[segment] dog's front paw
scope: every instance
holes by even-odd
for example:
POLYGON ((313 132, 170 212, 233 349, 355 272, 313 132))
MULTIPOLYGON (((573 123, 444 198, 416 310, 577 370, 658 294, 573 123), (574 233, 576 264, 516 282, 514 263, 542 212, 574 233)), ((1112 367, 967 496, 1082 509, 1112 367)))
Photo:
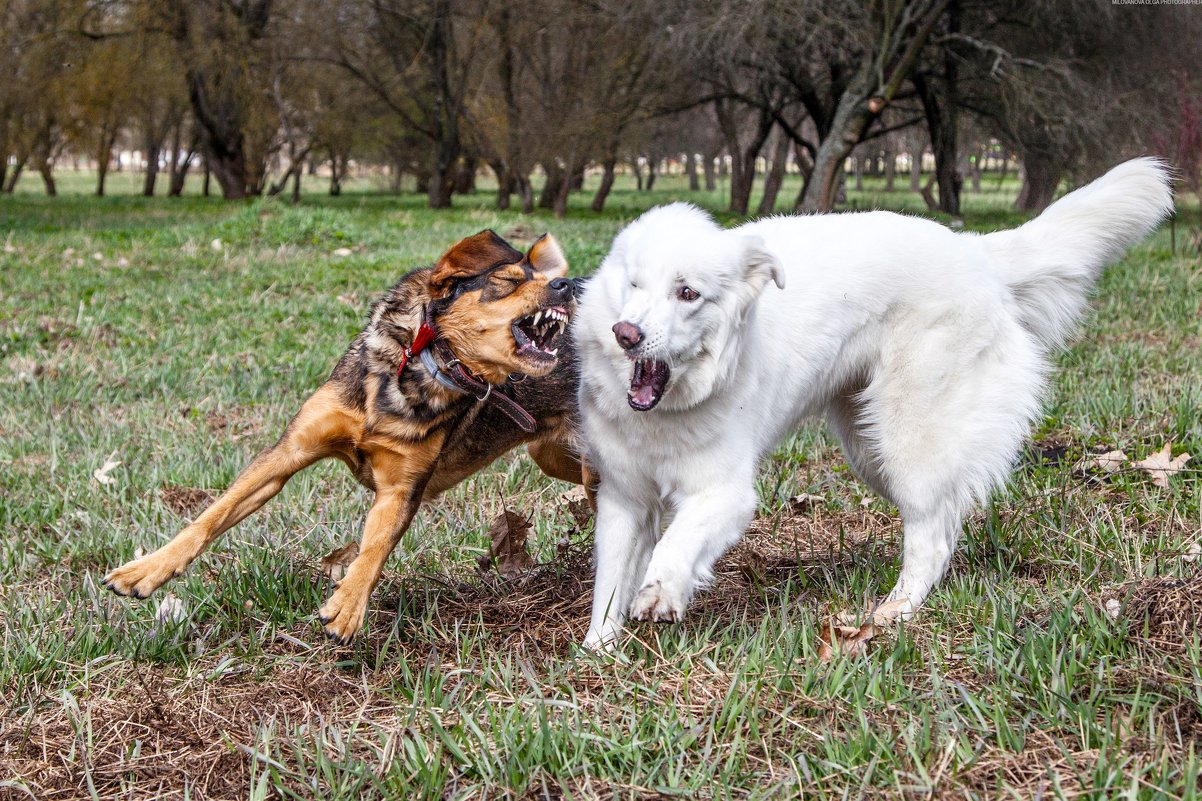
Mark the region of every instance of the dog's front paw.
POLYGON ((349 645, 361 629, 366 613, 368 594, 355 592, 344 585, 339 587, 320 609, 318 614, 326 635, 341 645, 349 645))
POLYGON ((144 600, 170 579, 182 573, 188 563, 180 563, 168 553, 157 551, 125 564, 109 572, 101 583, 116 594, 144 600))
POLYGON ((687 603, 684 593, 674 590, 660 581, 656 581, 641 588, 630 608, 630 616, 634 619, 642 621, 667 622, 679 622, 683 620, 687 603))

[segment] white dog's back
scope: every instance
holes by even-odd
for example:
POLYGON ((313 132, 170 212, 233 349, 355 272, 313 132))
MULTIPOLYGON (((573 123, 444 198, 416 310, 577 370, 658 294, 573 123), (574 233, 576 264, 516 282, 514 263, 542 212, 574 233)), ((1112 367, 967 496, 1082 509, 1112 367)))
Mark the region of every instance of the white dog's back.
POLYGON ((679 619, 694 590, 708 579, 713 561, 741 535, 755 510, 753 484, 757 461, 805 416, 825 414, 858 475, 898 505, 905 523, 903 569, 891 597, 917 608, 947 567, 966 510, 1005 480, 1039 407, 1051 349, 1059 345, 1080 316, 1098 271, 1153 228, 1171 207, 1166 170, 1155 160, 1141 159, 1122 165, 1016 230, 984 235, 957 233, 928 220, 884 212, 768 218, 725 232, 699 210, 680 204, 649 212, 623 232, 583 298, 575 332, 583 361, 581 399, 586 435, 602 479, 597 528, 597 592, 589 641, 595 645, 614 637, 627 606, 641 619, 679 619), (630 364, 642 361, 671 371, 660 406, 638 412, 623 401, 630 364), (641 333, 636 344, 617 345, 609 328, 620 322, 641 333), (745 304, 739 295, 742 280, 750 281, 755 293, 745 304), (659 520, 673 519, 657 545, 659 520))

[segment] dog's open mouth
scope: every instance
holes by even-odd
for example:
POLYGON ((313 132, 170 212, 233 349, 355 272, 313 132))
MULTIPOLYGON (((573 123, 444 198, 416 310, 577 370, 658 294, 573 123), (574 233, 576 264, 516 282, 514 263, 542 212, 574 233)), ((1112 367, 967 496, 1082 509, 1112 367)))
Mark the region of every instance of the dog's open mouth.
POLYGON ((558 340, 566 328, 570 315, 564 307, 555 306, 539 310, 530 315, 520 318, 512 323, 511 327, 518 355, 534 362, 554 361, 558 353, 558 340))
POLYGON ((670 376, 670 368, 666 363, 652 360, 639 360, 635 362, 628 395, 628 402, 631 407, 639 412, 649 410, 657 405, 661 398, 670 376))

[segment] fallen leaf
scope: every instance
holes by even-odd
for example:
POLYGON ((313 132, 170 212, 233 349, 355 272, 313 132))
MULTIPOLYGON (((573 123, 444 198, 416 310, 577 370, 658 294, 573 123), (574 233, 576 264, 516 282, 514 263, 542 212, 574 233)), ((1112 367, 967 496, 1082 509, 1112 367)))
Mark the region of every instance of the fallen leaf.
POLYGON ((1113 620, 1117 620, 1120 614, 1121 609, 1121 605, 1120 601, 1114 598, 1106 600, 1104 607, 1106 614, 1113 620))
POLYGON ((342 547, 335 549, 321 559, 320 566, 322 573, 336 583, 344 578, 349 567, 359 554, 359 544, 355 540, 342 547))
POLYGON ((122 256, 118 258, 117 262, 117 266, 124 268, 130 266, 130 262, 127 258, 122 256))
POLYGON ((533 525, 524 517, 508 509, 495 518, 489 530, 489 534, 491 542, 490 551, 492 559, 498 574, 507 579, 512 579, 534 566, 534 561, 526 549, 528 533, 533 525))
POLYGON ((156 618, 159 624, 163 626, 180 623, 187 617, 187 609, 183 602, 172 593, 168 592, 161 600, 156 611, 156 618))
POLYGON ((1105 473, 1114 473, 1122 469, 1128 462, 1128 456, 1121 450, 1114 450, 1099 454, 1086 454, 1074 464, 1073 471, 1079 473, 1098 471, 1105 473))
POLYGON ((349 257, 353 253, 352 249, 345 247, 341 247, 334 250, 332 255, 339 258, 349 257))
POLYGON ((113 452, 107 458, 103 465, 99 468, 93 471, 93 476, 98 483, 106 485, 111 485, 116 483, 116 479, 109 475, 112 471, 122 464, 122 462, 114 458, 117 453, 113 452))
POLYGON ((1181 558, 1186 562, 1193 562, 1198 560, 1202 555, 1202 544, 1195 542, 1190 545, 1183 554, 1181 558))
POLYGON ((224 247, 224 244, 220 238, 215 238, 210 242, 210 247, 213 251, 218 252, 222 251, 224 247))
POLYGON ((883 625, 895 622, 910 608, 909 597, 880 603, 875 608, 868 610, 875 625, 883 625))
POLYGON ((819 507, 823 504, 825 499, 822 496, 808 493, 802 493, 789 498, 790 511, 795 514, 805 512, 819 507))
POLYGON ((820 644, 818 654, 818 660, 829 663, 836 653, 848 656, 858 656, 867 654, 867 643, 876 635, 875 626, 870 622, 857 627, 829 620, 824 623, 819 635, 820 644))
POLYGON ((92 259, 96 261, 104 261, 104 255, 100 252, 94 252, 92 255, 92 259))
POLYGON ((1133 465, 1149 474, 1154 485, 1167 489, 1169 485, 1168 477, 1181 470, 1191 458, 1190 454, 1184 452, 1176 457, 1171 456, 1172 441, 1166 442, 1161 450, 1142 460, 1133 463, 1133 465))

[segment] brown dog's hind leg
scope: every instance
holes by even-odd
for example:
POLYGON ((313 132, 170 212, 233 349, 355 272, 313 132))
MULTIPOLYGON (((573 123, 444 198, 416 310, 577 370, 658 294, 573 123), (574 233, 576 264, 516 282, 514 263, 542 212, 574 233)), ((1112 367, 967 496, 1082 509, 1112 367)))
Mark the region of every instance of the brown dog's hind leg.
POLYGON ((539 440, 528 445, 529 454, 543 472, 548 476, 573 483, 582 485, 591 508, 596 511, 596 492, 598 484, 598 476, 590 467, 587 461, 561 440, 539 440))
POLYGON ((350 435, 353 418, 337 400, 337 392, 329 386, 322 388, 306 402, 276 444, 259 454, 226 491, 192 523, 168 543, 152 553, 130 562, 110 572, 104 579, 104 584, 119 595, 146 598, 166 581, 178 575, 207 547, 223 533, 254 512, 281 490, 291 475, 330 455, 350 435))

